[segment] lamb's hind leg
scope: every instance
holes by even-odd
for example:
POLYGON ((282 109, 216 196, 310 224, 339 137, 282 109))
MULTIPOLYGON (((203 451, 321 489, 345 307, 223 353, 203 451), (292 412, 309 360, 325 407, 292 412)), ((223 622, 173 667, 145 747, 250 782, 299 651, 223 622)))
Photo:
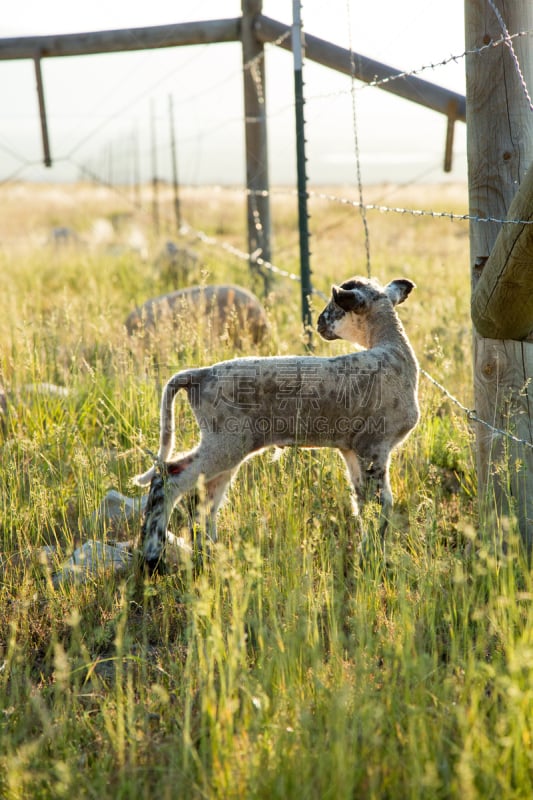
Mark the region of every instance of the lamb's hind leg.
POLYGON ((216 519, 218 510, 224 498, 228 486, 236 470, 232 469, 223 472, 205 483, 203 490, 198 493, 194 529, 194 539, 196 559, 199 568, 202 564, 204 551, 209 552, 209 545, 217 541, 217 530, 216 519))
POLYGON ((359 519, 359 507, 358 498, 360 497, 362 484, 361 467, 356 453, 352 450, 341 450, 341 453, 345 461, 349 478, 352 485, 351 499, 352 501, 352 507, 355 517, 359 519))
POLYGON ((232 458, 228 452, 222 459, 212 459, 207 451, 196 450, 180 459, 163 465, 162 470, 153 477, 151 484, 141 531, 141 542, 144 559, 150 572, 162 567, 168 524, 173 508, 181 497, 194 489, 204 476, 204 502, 199 504, 199 518, 205 513, 208 539, 216 539, 216 513, 221 502, 228 484, 239 462, 239 457, 232 458))
POLYGON ((141 529, 141 546, 144 560, 150 573, 157 569, 161 569, 162 565, 168 524, 173 508, 182 495, 193 489, 200 475, 198 454, 192 453, 176 461, 165 464, 154 475, 151 481, 141 529))

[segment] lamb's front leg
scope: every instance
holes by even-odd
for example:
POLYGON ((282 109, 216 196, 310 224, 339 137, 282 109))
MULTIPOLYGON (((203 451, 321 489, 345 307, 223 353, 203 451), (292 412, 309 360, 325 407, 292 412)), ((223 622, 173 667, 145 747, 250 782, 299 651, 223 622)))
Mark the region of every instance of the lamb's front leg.
POLYGON ((384 541, 392 506, 392 495, 389 477, 389 457, 360 458, 353 450, 341 450, 353 488, 353 505, 354 513, 360 524, 362 537, 360 548, 361 557, 365 558, 370 551, 371 539, 367 532, 363 530, 361 514, 368 502, 377 501, 380 507, 379 522, 378 520, 379 547, 383 549, 384 541))
POLYGON ((370 540, 368 533, 363 539, 361 545, 361 555, 364 559, 368 554, 371 546, 382 554, 384 550, 385 539, 393 504, 393 500, 389 475, 389 457, 381 459, 375 456, 371 459, 361 459, 361 474, 362 480, 358 495, 361 506, 369 502, 377 502, 379 506, 379 513, 377 535, 374 541, 370 540))
POLYGON ((361 468, 359 460, 356 454, 353 450, 340 450, 346 464, 348 474, 352 487, 351 495, 353 512, 355 517, 359 518, 359 507, 358 498, 361 492, 362 482, 361 468))

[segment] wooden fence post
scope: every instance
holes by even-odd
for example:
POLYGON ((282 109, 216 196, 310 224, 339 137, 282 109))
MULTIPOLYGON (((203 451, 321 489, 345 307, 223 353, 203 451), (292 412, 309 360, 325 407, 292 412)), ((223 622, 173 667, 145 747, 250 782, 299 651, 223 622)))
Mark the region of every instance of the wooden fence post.
POLYGON ((52 163, 49 140, 46 111, 44 89, 41 66, 41 56, 39 52, 34 55, 34 63, 40 116, 43 147, 43 159, 45 167, 51 167, 52 163))
POLYGON ((141 206, 141 181, 140 162, 139 139, 137 126, 135 125, 132 131, 131 137, 132 145, 132 174, 133 196, 134 205, 139 209, 141 206))
POLYGON ((478 333, 490 338, 523 340, 527 338, 533 329, 533 272, 531 265, 533 258, 533 163, 531 163, 506 214, 508 220, 521 220, 520 224, 503 224, 472 296, 471 307, 472 319, 478 333))
POLYGON ((155 105, 153 100, 150 101, 150 121, 151 143, 151 158, 152 180, 152 218, 155 237, 159 237, 160 231, 159 204, 159 183, 157 161, 157 149, 156 120, 155 105))
POLYGON ((168 103, 170 134, 171 156, 173 195, 173 200, 175 220, 176 230, 176 234, 179 235, 181 228, 181 208, 179 194, 179 188, 177 158, 176 147, 175 124, 173 101, 173 97, 170 93, 168 97, 168 103))
MULTIPOLYGON (((246 162, 248 252, 250 256, 250 267, 254 268, 253 255, 257 254, 267 262, 271 262, 270 231, 270 207, 268 167, 264 45, 257 40, 254 29, 255 21, 262 9, 262 0, 242 0, 242 9, 241 30, 244 90, 245 139, 246 162)), ((271 274, 267 271, 262 274, 266 294, 269 290, 271 274)))
MULTIPOLYGON (((466 58, 468 178, 470 214, 475 217, 504 219, 516 192, 533 158, 533 118, 508 43, 476 51, 502 38, 503 31, 495 11, 486 0, 465 0, 466 51, 470 51, 466 58)), ((520 438, 533 442, 533 389, 529 385, 533 376, 533 343, 522 341, 483 338, 474 330, 474 404, 479 416, 497 428, 510 431, 520 438)), ((477 436, 478 486, 482 526, 486 526, 495 512, 498 518, 513 511, 517 514, 522 540, 530 553, 533 546, 533 450, 478 425, 477 436)), ((474 221, 470 225, 471 274, 473 290, 492 251, 501 225, 474 221)), ((530 0, 497 0, 496 4, 511 34, 533 28, 533 7, 530 0)), ((511 41, 529 88, 533 85, 533 62, 529 37, 515 37, 511 41)), ((505 312, 512 315, 512 307, 505 312)))

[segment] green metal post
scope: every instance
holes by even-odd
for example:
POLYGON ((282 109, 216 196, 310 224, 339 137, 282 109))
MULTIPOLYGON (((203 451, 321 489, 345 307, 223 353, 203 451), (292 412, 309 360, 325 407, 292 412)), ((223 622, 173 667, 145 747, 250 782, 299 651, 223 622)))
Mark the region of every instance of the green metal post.
POLYGON ((308 347, 312 347, 312 325, 311 300, 312 288, 311 279, 309 237, 307 199, 308 201, 305 144, 305 132, 303 80, 303 47, 302 38, 301 7, 300 0, 293 0, 293 16, 292 43, 294 66, 295 109, 297 164, 298 208, 301 273, 302 319, 306 334, 308 347))

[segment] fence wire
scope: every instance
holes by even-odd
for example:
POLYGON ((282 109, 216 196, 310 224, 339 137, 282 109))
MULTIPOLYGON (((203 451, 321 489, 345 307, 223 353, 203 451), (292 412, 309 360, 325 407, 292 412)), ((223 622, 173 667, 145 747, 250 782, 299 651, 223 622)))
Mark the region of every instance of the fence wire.
POLYGON ((533 449, 533 443, 515 436, 508 431, 495 427, 477 415, 476 411, 467 407, 453 395, 439 382, 434 378, 424 369, 420 366, 420 373, 457 407, 464 413, 469 420, 477 423, 489 430, 494 434, 505 437, 514 442, 527 448, 533 449))
POLYGON ((513 45, 512 39, 510 35, 501 13, 494 2, 494 0, 487 0, 490 6, 494 12, 502 30, 502 36, 503 42, 508 48, 511 55, 516 72, 531 111, 533 111, 533 105, 530 94, 513 45))
MULTIPOLYGON (((363 203, 365 211, 377 211, 383 213, 392 213, 417 217, 443 218, 453 221, 471 221, 481 223, 486 223, 526 225, 533 225, 533 219, 515 219, 473 215, 468 213, 460 214, 450 211, 437 211, 429 209, 419 209, 368 203, 363 203)), ((309 197, 329 201, 356 208, 360 208, 361 200, 357 200, 324 192, 309 190, 309 197)), ((296 191, 287 189, 276 189, 271 191, 261 190, 246 190, 247 193, 258 194, 262 196, 272 196, 281 194, 294 195, 296 191)))

